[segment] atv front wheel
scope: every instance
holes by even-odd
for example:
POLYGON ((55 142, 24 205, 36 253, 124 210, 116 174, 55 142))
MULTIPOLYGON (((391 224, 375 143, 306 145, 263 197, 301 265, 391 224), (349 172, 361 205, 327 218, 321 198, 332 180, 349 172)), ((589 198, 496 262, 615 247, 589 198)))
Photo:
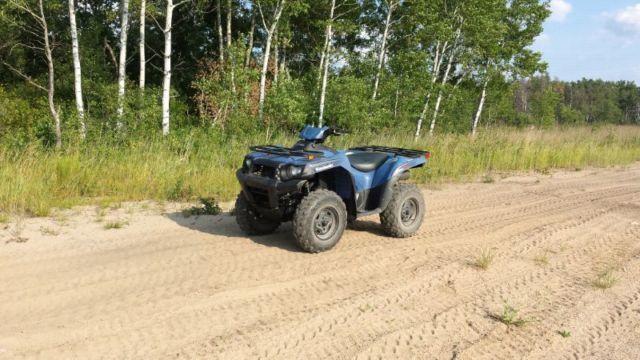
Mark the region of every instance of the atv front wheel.
POLYGON ((345 204, 337 194, 328 190, 321 189, 313 191, 301 201, 295 213, 293 220, 293 230, 294 236, 299 246, 305 251, 312 253, 316 253, 329 250, 335 246, 340 239, 345 229, 347 222, 347 213, 345 204))
POLYGON ((391 236, 401 238, 409 237, 415 234, 422 224, 425 213, 425 203, 422 194, 416 185, 399 183, 394 186, 392 198, 384 211, 380 214, 380 218, 384 231, 391 236))
POLYGON ((248 235, 264 235, 272 233, 279 227, 280 222, 267 219, 259 215, 259 214, 251 205, 247 200, 244 194, 241 192, 238 196, 235 205, 235 211, 236 221, 240 228, 248 235))

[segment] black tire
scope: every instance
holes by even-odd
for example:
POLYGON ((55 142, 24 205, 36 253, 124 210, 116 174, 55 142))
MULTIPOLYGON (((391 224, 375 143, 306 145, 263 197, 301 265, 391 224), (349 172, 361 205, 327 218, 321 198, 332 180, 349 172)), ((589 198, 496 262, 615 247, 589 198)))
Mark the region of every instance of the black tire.
POLYGON ((414 235, 420 227, 423 221, 425 213, 425 203, 422 194, 416 185, 400 183, 394 186, 392 197, 386 208, 380 215, 380 219, 384 230, 388 235, 399 238, 405 238, 414 235))
POLYGON ((347 225, 347 214, 346 207, 342 199, 335 193, 328 190, 320 189, 312 192, 301 201, 293 217, 293 231, 297 244, 305 251, 312 253, 316 253, 329 250, 335 246, 340 239, 347 225))
POLYGON ((240 228, 248 235, 264 235, 272 233, 280 226, 280 222, 264 218, 256 212, 241 191, 236 200, 235 207, 235 213, 236 221, 240 228))

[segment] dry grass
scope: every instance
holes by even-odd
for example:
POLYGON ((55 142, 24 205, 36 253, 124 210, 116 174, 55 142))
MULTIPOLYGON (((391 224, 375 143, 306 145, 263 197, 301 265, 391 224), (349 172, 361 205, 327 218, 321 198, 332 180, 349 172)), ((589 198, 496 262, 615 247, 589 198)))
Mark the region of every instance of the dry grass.
POLYGON ((487 270, 490 266, 495 258, 495 254, 493 250, 489 249, 482 249, 475 259, 469 264, 481 270, 487 270))
POLYGON ((592 285, 597 288, 604 290, 612 287, 618 280, 611 269, 608 269, 598 274, 598 276, 592 281, 592 285))
MULTIPOLYGON (((17 152, 0 147, 0 208, 9 214, 22 212, 36 216, 48 215, 52 208, 64 208, 84 204, 116 204, 122 201, 157 200, 191 200, 201 197, 211 197, 223 202, 231 199, 240 191, 234 174, 249 146, 261 143, 292 144, 297 140, 293 135, 280 135, 268 138, 263 134, 238 139, 200 130, 164 138, 128 139, 120 144, 107 140, 67 146, 63 151, 52 151, 35 144, 17 152)), ((475 180, 486 174, 514 171, 533 171, 546 172, 555 168, 569 169, 627 164, 640 160, 640 127, 629 126, 592 128, 577 128, 540 130, 488 129, 474 138, 464 134, 427 135, 415 142, 409 132, 387 131, 382 139, 377 132, 352 131, 352 135, 331 139, 329 145, 338 148, 367 144, 373 144, 428 149, 433 155, 430 165, 412 172, 412 179, 419 183, 437 184, 442 182, 475 180)))

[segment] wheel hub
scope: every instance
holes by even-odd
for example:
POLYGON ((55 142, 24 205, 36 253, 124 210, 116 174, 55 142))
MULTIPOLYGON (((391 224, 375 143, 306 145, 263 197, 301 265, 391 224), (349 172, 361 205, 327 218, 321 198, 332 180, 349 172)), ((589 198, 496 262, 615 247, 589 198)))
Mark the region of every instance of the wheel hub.
POLYGON ((315 217, 314 222, 314 232, 317 237, 322 240, 327 240, 332 237, 335 233, 337 229, 338 225, 338 215, 335 209, 331 208, 324 208, 319 211, 315 217))
POLYGON ((416 200, 412 198, 405 200, 402 206, 401 211, 401 222, 405 225, 410 225, 416 221, 418 213, 418 205, 416 200))

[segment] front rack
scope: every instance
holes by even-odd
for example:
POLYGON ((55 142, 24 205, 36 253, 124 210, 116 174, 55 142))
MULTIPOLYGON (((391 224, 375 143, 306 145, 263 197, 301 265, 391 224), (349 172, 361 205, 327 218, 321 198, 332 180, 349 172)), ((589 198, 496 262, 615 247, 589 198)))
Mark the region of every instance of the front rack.
POLYGON ((393 147, 377 146, 373 145, 371 146, 367 146, 355 147, 348 150, 375 152, 380 152, 391 153, 397 156, 400 156, 412 158, 426 157, 427 159, 430 157, 430 153, 427 151, 399 148, 393 147))
POLYGON ((263 145, 259 146, 251 146, 250 150, 257 152, 283 156, 299 156, 306 157, 312 155, 315 157, 319 157, 323 156, 323 153, 319 151, 314 151, 306 150, 308 151, 300 150, 295 150, 293 149, 275 145, 263 145))

